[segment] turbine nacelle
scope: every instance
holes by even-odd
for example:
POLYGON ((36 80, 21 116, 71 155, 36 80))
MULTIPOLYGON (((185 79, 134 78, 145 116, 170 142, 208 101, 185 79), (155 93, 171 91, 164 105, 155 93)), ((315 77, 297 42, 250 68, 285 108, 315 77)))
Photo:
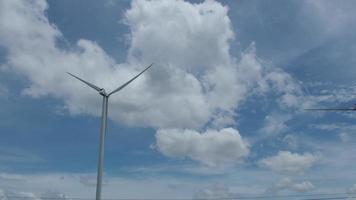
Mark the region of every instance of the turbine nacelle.
POLYGON ((102 88, 99 90, 99 94, 105 97, 108 97, 109 96, 106 92, 104 88, 102 88))

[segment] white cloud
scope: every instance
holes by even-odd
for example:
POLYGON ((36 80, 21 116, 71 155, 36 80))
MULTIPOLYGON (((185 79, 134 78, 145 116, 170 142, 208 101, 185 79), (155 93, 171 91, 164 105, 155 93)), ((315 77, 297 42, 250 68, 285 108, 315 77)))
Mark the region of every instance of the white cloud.
POLYGON ((231 42, 234 38, 227 7, 216 1, 207 1, 195 4, 183 1, 133 1, 130 9, 125 12, 124 21, 130 29, 130 45, 127 62, 119 64, 112 58, 95 42, 81 39, 70 49, 62 49, 56 44, 64 39, 61 32, 54 24, 50 24, 45 14, 47 7, 46 1, 30 1, 16 0, 12 1, 1 1, 0 43, 8 52, 6 66, 24 76, 30 81, 30 86, 22 92, 35 98, 48 95, 63 99, 70 112, 75 114, 82 113, 93 115, 99 115, 100 104, 99 97, 90 89, 67 76, 64 72, 69 71, 109 90, 115 88, 148 64, 155 62, 154 67, 116 96, 110 99, 110 119, 131 125, 150 126, 164 128, 199 128, 209 122, 220 128, 234 123, 235 110, 247 97, 252 87, 259 85, 262 89, 263 82, 269 81, 287 94, 288 98, 281 97, 281 103, 294 106, 295 102, 291 96, 295 89, 289 76, 281 70, 266 71, 256 57, 254 46, 242 53, 239 61, 229 53, 231 42))
MULTIPOLYGON (((93 175, 79 175, 79 179, 80 183, 81 183, 86 186, 89 187, 96 187, 97 179, 97 177, 96 176, 92 174, 93 175)), ((104 180, 102 184, 105 188, 108 183, 108 181, 106 180, 104 180)))
POLYGON ((291 185, 292 181, 290 178, 284 178, 274 183, 268 188, 266 190, 267 193, 277 193, 279 191, 286 189, 291 185))
POLYGON ((187 157, 210 167, 223 167, 235 164, 242 161, 240 160, 249 154, 249 146, 247 142, 243 140, 237 130, 230 128, 226 128, 219 131, 211 130, 201 133, 191 130, 169 129, 159 129, 156 135, 157 144, 156 144, 158 151, 169 157, 178 158, 187 157))
POLYGON ((51 189, 53 190, 48 190, 41 195, 40 198, 41 199, 53 199, 62 200, 71 199, 65 196, 67 195, 61 193, 60 191, 59 193, 57 189, 51 189))
POLYGON ((147 64, 155 62, 154 68, 118 95, 119 97, 112 97, 110 115, 113 120, 135 125, 162 127, 198 127, 207 122, 215 110, 229 110, 234 108, 240 96, 235 91, 239 86, 237 79, 235 66, 231 63, 228 43, 233 37, 226 8, 219 3, 212 1, 196 4, 180 1, 134 1, 124 17, 131 30, 130 50, 127 63, 118 64, 95 43, 81 38, 73 49, 61 49, 56 45, 58 40, 62 38, 61 32, 54 25, 49 23, 44 13, 47 8, 46 1, 18 1, 1 1, 0 44, 8 50, 8 65, 14 70, 28 78, 31 83, 30 87, 25 89, 23 93, 36 97, 49 95, 64 99, 71 113, 85 113, 98 116, 100 107, 98 98, 94 93, 84 86, 66 75, 64 71, 69 71, 108 89, 112 89, 134 75, 147 64), (218 102, 214 99, 223 92, 226 96, 226 102, 218 102), (203 83, 211 88, 204 92, 203 83), (202 77, 208 74, 212 77, 202 77), (203 74, 200 77, 194 74, 203 74))
POLYGON ((266 93, 268 92, 277 96, 276 102, 281 109, 288 110, 296 110, 309 105, 313 103, 311 100, 304 96, 304 93, 299 82, 298 82, 289 74, 279 68, 274 68, 267 65, 263 70, 261 79, 258 81, 258 85, 257 92, 262 93, 266 93))
POLYGON ((347 123, 333 123, 325 124, 322 123, 318 124, 311 124, 310 127, 317 129, 319 129, 325 131, 344 131, 355 132, 356 130, 356 125, 351 124, 347 123))
POLYGON ((341 141, 345 143, 350 141, 351 137, 350 134, 346 133, 347 132, 343 132, 339 134, 339 137, 341 141))
POLYGON ((356 184, 354 184, 350 189, 349 187, 348 192, 352 193, 356 193, 356 184))
POLYGON ((341 128, 342 126, 341 124, 331 123, 333 124, 328 123, 330 124, 311 124, 310 127, 325 131, 331 131, 336 130, 341 128))
POLYGON ((298 145, 298 139, 295 135, 289 134, 288 134, 284 136, 282 140, 283 143, 286 143, 289 148, 293 149, 297 149, 298 145))
POLYGON ((293 184, 292 187, 293 190, 297 192, 305 192, 313 190, 315 187, 311 182, 307 181, 303 181, 303 182, 293 184))
MULTIPOLYGON (((226 176, 214 178, 209 181, 205 179, 177 176, 147 176, 142 173, 138 173, 140 177, 126 177, 111 175, 104 176, 104 180, 108 183, 103 188, 102 194, 105 199, 170 199, 191 199, 199 196, 202 197, 238 197, 237 194, 255 194, 262 193, 264 188, 262 182, 270 182, 270 176, 266 176, 263 180, 257 177, 252 183, 250 178, 247 181, 246 177, 256 174, 250 171, 245 171, 248 175, 239 171, 237 174, 240 178, 226 176)), ((35 198, 46 197, 64 199, 74 199, 78 198, 91 199, 95 196, 95 186, 81 183, 81 177, 93 177, 95 180, 95 174, 72 173, 51 173, 19 174, 3 174, 0 175, 0 196, 2 191, 6 194, 12 194, 18 196, 24 196, 20 194, 31 193, 35 198), (6 176, 6 180, 1 178, 6 176)))
POLYGON ((271 157, 265 158, 259 161, 260 166, 262 166, 270 169, 277 172, 286 173, 300 173, 308 169, 314 165, 317 162, 318 158, 317 156, 310 153, 299 154, 297 153, 292 153, 288 151, 279 151, 277 155, 271 157))
POLYGON ((3 200, 13 200, 21 198, 19 199, 34 200, 39 200, 41 199, 34 194, 30 192, 13 192, 3 191, 0 187, 0 198, 3 200))
POLYGON ((236 194, 233 194, 230 190, 228 186, 221 184, 214 184, 207 187, 199 189, 194 196, 194 198, 199 199, 224 199, 236 198, 236 194))
POLYGON ((310 125, 311 128, 318 129, 322 131, 323 132, 329 133, 333 133, 338 134, 339 137, 342 142, 346 143, 353 139, 353 133, 356 132, 356 126, 352 124, 344 123, 330 123, 328 124, 314 124, 310 125))
MULTIPOLYGON (((67 70, 110 91, 137 73, 145 66, 154 62, 154 67, 118 94, 111 97, 109 117, 114 121, 134 126, 149 126, 166 130, 187 128, 197 130, 209 124, 213 128, 218 130, 235 123, 236 110, 251 94, 273 92, 277 94, 277 100, 282 108, 299 106, 302 101, 302 94, 299 86, 290 75, 280 69, 264 66, 257 57, 254 43, 237 57, 230 55, 230 46, 234 36, 227 8, 217 1, 206 1, 198 3, 170 0, 146 1, 132 1, 131 8, 126 11, 123 20, 129 28, 129 52, 125 63, 118 63, 111 57, 95 42, 82 39, 68 49, 61 48, 58 44, 65 39, 59 29, 48 21, 45 13, 47 8, 47 1, 30 1, 20 0, 8 1, 0 0, 0 43, 7 51, 7 68, 27 78, 30 84, 22 93, 34 97, 50 96, 61 99, 72 114, 87 114, 96 116, 100 114, 100 97, 88 87, 64 74, 67 70)), ((226 152, 218 150, 221 145, 206 138, 212 137, 217 141, 227 142, 228 133, 214 134, 200 134, 194 136, 198 141, 211 142, 215 146, 193 152, 187 151, 185 156, 210 166, 226 163, 233 163, 248 154, 248 148, 237 131, 233 130, 237 133, 232 136, 235 146, 224 148, 226 152), (238 154, 231 154, 230 150, 236 148, 238 154), (206 153, 207 158, 199 157, 200 153, 206 153), (216 153, 220 153, 224 156, 218 157, 216 153), (226 155, 232 156, 229 160, 226 155)), ((185 135, 179 136, 175 133, 169 136, 167 131, 164 137, 188 137, 185 135)), ((181 143, 182 146, 191 146, 190 141, 184 139, 185 144, 181 143)), ((175 149, 165 144, 165 149, 175 149)))
POLYGON ((231 58, 229 52, 229 42, 234 36, 231 26, 230 20, 227 14, 227 8, 215 1, 209 1, 199 4, 192 4, 188 2, 180 1, 134 1, 129 9, 126 13, 126 22, 129 26, 131 30, 131 45, 129 54, 131 59, 154 60, 165 65, 171 63, 180 68, 189 68, 192 70, 203 70, 210 67, 214 68, 218 65, 227 65, 231 64, 231 58))
POLYGON ((269 193, 277 193, 284 190, 288 190, 301 193, 310 191, 314 189, 315 187, 310 181, 306 181, 298 182, 295 181, 290 178, 286 177, 278 181, 271 186, 272 187, 267 188, 266 192, 269 193))
POLYGON ((288 130, 288 126, 286 124, 287 121, 291 119, 291 117, 290 115, 278 114, 273 114, 271 115, 267 115, 265 118, 264 122, 264 126, 259 130, 260 134, 261 134, 265 136, 275 136, 283 132, 288 130))
POLYGON ((311 11, 316 18, 319 19, 319 24, 327 35, 333 35, 341 33, 345 31, 345 29, 350 30, 350 27, 354 26, 354 22, 355 14, 353 9, 356 5, 354 1, 346 1, 341 4, 331 1, 326 2, 321 0, 317 0, 309 1, 311 0, 306 0, 304 4, 306 10, 311 11))
POLYGON ((43 158, 24 149, 7 147, 0 147, 0 166, 5 166, 10 163, 39 163, 44 161, 44 159, 43 158))
MULTIPOLYGON (((356 97, 356 87, 355 83, 351 83, 347 85, 341 84, 336 85, 332 83, 324 82, 312 82, 307 84, 306 83, 306 87, 312 88, 312 92, 308 91, 308 100, 314 104, 309 105, 309 107, 320 108, 353 108, 353 101, 356 97), (349 103, 349 105, 346 104, 349 103), (347 106, 342 106, 345 105, 347 106)), ((345 116, 349 113, 341 113, 345 116)), ((318 112, 317 114, 321 114, 323 112, 318 112)))
MULTIPOLYGON (((2 196, 9 197, 5 200, 19 199, 19 197, 29 198, 33 200, 41 199, 41 197, 65 199, 77 198, 92 199, 95 197, 95 185, 91 186, 81 182, 81 177, 95 177, 95 174, 69 173, 37 173, 33 174, 1 174, 1 177, 6 177, 6 179, 0 179, 0 199, 2 196), (16 198, 8 198, 11 196, 20 196, 16 198)), ((172 177, 147 177, 133 178, 109 176, 105 176, 104 180, 108 184, 103 185, 102 198, 140 199, 181 198, 191 198, 196 191, 195 187, 198 183, 194 180, 187 182, 186 180, 172 177)))

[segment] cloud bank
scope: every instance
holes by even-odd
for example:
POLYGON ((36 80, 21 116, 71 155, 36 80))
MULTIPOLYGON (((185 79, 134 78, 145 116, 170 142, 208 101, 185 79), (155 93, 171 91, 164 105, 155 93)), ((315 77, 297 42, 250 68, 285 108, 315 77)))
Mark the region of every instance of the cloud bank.
MULTIPOLYGON (((50 96, 63 99, 71 112, 98 115, 97 98, 90 89, 84 89, 82 84, 69 78, 64 72, 69 71, 109 90, 119 85, 148 64, 155 62, 154 68, 126 89, 117 97, 112 97, 110 119, 127 124, 163 128, 198 128, 211 120, 220 122, 219 125, 233 122, 228 119, 235 115, 234 111, 242 101, 246 99, 249 90, 258 85, 262 88, 273 87, 285 93, 295 90, 289 75, 280 70, 266 71, 258 60, 253 46, 241 54, 239 59, 231 55, 229 51, 234 35, 228 15, 228 8, 215 1, 208 1, 197 4, 181 1, 133 1, 130 9, 126 11, 124 21, 130 29, 129 40, 130 44, 127 62, 118 64, 97 44, 93 41, 81 39, 70 48, 61 48, 59 44, 64 38, 60 30, 49 22, 45 14, 48 6, 45 0, 35 1, 14 0, 16 1, 1 1, 0 44, 7 49, 7 67, 26 77, 31 85, 22 92, 33 97, 50 96)), ((287 105, 293 104, 292 98, 283 97, 280 101, 287 105)))
POLYGON ((11 1, 1 0, 0 5, 0 45, 6 49, 6 69, 13 71, 26 78, 30 85, 21 92, 35 98, 51 96, 63 100, 71 114, 85 114, 96 116, 100 114, 100 99, 92 90, 81 83, 68 77, 64 72, 69 71, 93 83, 110 91, 136 74, 144 67, 154 62, 154 67, 119 93, 110 99, 110 110, 109 118, 117 122, 133 126, 147 126, 157 128, 157 144, 159 152, 171 156, 176 154, 171 152, 176 147, 169 147, 172 143, 166 143, 168 138, 180 139, 180 146, 192 146, 191 141, 186 138, 193 138, 197 142, 213 144, 206 150, 200 149, 183 151, 178 155, 187 157, 210 166, 233 163, 248 154, 248 146, 242 140, 238 130, 222 129, 235 124, 236 109, 253 94, 261 94, 273 91, 277 96, 277 101, 281 108, 294 108, 300 105, 302 94, 299 85, 295 83, 292 77, 281 69, 264 66, 257 57, 254 44, 240 55, 232 56, 230 52, 231 44, 235 37, 232 29, 227 7, 216 1, 206 1, 199 3, 169 0, 149 1, 133 1, 130 8, 125 13, 123 21, 129 28, 129 48, 126 62, 118 63, 96 43, 90 40, 80 39, 67 49, 60 46, 65 39, 60 30, 47 19, 46 12, 48 6, 46 0, 32 1, 17 0, 11 1), (233 140, 225 152, 216 149, 228 143, 227 137, 233 140), (212 130, 201 134, 203 128, 208 126, 212 130), (192 129, 184 132, 183 129, 192 129), (234 155, 231 150, 236 150, 234 155))

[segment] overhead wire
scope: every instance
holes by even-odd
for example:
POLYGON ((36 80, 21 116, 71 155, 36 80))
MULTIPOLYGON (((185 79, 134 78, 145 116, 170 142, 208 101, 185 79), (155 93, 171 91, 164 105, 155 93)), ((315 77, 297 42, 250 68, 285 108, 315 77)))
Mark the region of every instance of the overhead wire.
MULTIPOLYGON (((304 200, 329 200, 356 199, 356 194, 348 193, 320 193, 318 194, 302 194, 280 195, 271 195, 249 196, 223 197, 198 198, 102 198, 102 200, 243 200, 264 199, 277 199, 281 198, 285 199, 304 200)), ((56 197, 50 196, 52 197, 40 196, 38 197, 18 195, 0 195, 0 199, 6 198, 7 199, 32 199, 55 200, 94 200, 94 198, 84 197, 74 197, 60 196, 56 197)))

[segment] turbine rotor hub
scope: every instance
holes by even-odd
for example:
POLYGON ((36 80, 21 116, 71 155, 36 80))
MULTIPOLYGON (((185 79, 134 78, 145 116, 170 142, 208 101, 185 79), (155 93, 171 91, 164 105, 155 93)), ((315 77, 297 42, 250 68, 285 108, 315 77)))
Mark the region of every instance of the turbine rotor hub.
POLYGON ((104 88, 101 88, 99 92, 100 95, 104 96, 108 96, 108 95, 105 90, 104 88))

